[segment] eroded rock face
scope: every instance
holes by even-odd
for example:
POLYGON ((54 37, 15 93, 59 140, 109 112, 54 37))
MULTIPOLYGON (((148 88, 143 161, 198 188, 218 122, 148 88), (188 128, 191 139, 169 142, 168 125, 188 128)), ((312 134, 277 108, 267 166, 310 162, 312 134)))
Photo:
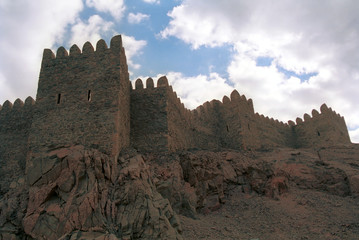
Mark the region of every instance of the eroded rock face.
POLYGON ((5 194, 1 196, 0 201, 0 240, 13 239, 25 239, 25 234, 23 230, 22 221, 25 215, 28 201, 28 190, 26 185, 22 184, 15 188, 10 190, 5 194))
MULTIPOLYGON (((31 186, 23 176, 3 180, 9 182, 9 191, 0 196, 0 239, 128 239, 182 239, 182 231, 178 215, 196 219, 221 211, 234 191, 241 192, 242 196, 262 196, 267 199, 281 200, 288 194, 295 194, 299 189, 317 191, 339 197, 357 197, 359 193, 359 146, 343 148, 322 148, 318 150, 305 149, 275 149, 259 152, 245 151, 241 152, 225 151, 219 152, 201 151, 169 153, 139 155, 135 150, 127 149, 116 160, 94 149, 85 149, 82 145, 54 150, 42 160, 41 175, 31 186)), ((27 172, 27 179, 35 179, 39 172, 27 172)))
MULTIPOLYGON (((179 154, 159 155, 146 155, 145 160, 151 169, 151 173, 158 191, 169 200, 175 211, 179 214, 195 218, 197 213, 208 213, 218 210, 226 201, 226 196, 231 194, 231 189, 239 187, 243 193, 261 195, 278 200, 282 194, 292 191, 296 188, 316 190, 343 197, 351 195, 357 195, 358 191, 357 185, 358 171, 349 164, 338 161, 334 161, 325 154, 328 150, 322 149, 320 155, 318 151, 310 150, 279 149, 266 152, 211 152, 207 151, 189 152, 183 152, 179 154)), ((338 159, 347 157, 339 154, 338 159)), ((355 162, 359 159, 351 159, 355 162)), ((355 152, 359 150, 351 149, 355 152)))
POLYGON ((140 155, 127 155, 116 161, 95 150, 86 150, 80 146, 57 150, 49 153, 49 158, 56 158, 56 163, 38 182, 29 188, 29 202, 24 220, 24 232, 35 239, 57 239, 61 237, 75 239, 80 234, 73 231, 103 233, 104 239, 157 239, 161 238, 168 239, 180 239, 180 226, 176 216, 172 210, 168 200, 163 198, 156 190, 151 180, 147 166, 140 155))

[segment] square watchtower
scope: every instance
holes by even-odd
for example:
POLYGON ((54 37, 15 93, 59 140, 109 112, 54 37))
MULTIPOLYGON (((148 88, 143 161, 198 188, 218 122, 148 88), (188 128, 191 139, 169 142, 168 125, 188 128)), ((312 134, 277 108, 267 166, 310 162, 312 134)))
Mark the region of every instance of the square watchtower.
MULTIPOLYGON (((62 46, 57 51, 56 57, 50 49, 44 49, 32 125, 29 140, 29 145, 28 166, 39 167, 36 161, 53 149, 74 145, 81 145, 91 148, 95 148, 112 156, 116 156, 122 148, 127 147, 130 142, 130 91, 131 87, 125 53, 122 43, 121 36, 114 36, 108 49, 105 40, 98 41, 95 50, 89 41, 84 44, 82 51, 75 45, 71 46, 69 54, 62 46)), ((36 181, 36 176, 34 178, 32 182, 36 181)))

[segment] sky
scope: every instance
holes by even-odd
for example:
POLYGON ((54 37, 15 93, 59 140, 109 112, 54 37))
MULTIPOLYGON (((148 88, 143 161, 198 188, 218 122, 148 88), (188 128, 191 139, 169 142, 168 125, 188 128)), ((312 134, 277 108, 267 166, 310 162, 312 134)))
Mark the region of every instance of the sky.
POLYGON ((99 39, 104 39, 108 45, 113 36, 121 33, 127 57, 131 81, 166 75, 170 83, 187 108, 192 109, 205 102, 214 99, 221 100, 224 95, 229 96, 233 89, 237 89, 240 94, 253 99, 255 111, 284 122, 295 119, 320 107, 324 103, 345 117, 352 142, 359 142, 359 0, 222 0, 35 0, 0 0, 0 105, 7 100, 14 102, 16 98, 24 99, 28 96, 35 98, 43 49, 49 48, 56 52, 57 47, 64 46, 67 50, 75 43, 81 48, 86 41, 90 41, 94 47, 99 39))

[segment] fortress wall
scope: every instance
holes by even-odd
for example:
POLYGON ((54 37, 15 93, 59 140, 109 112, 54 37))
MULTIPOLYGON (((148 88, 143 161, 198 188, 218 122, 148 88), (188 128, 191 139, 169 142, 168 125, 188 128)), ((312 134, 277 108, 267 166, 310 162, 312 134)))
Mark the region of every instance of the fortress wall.
POLYGON ((31 97, 27 97, 24 104, 19 98, 13 104, 8 101, 4 103, 2 109, 0 106, 0 177, 0 193, 7 191, 11 182, 16 179, 10 179, 11 176, 20 176, 24 175, 26 162, 26 158, 28 147, 28 136, 31 125, 34 105, 35 103, 31 97))
POLYGON ((294 139, 292 130, 290 126, 272 118, 265 117, 256 113, 254 116, 254 124, 253 124, 256 129, 258 133, 258 138, 260 141, 260 148, 264 149, 272 147, 294 147, 294 139))
POLYGON ((222 132, 222 136, 224 147, 235 149, 246 149, 255 148, 257 144, 257 134, 255 126, 253 124, 253 116, 254 112, 252 100, 251 99, 247 100, 245 96, 241 96, 235 89, 230 96, 230 100, 227 96, 223 98, 223 123, 225 123, 225 128, 222 132))
POLYGON ((253 124, 252 117, 254 113, 252 99, 247 100, 244 96, 240 96, 238 92, 235 89, 231 94, 231 99, 225 96, 222 101, 214 100, 205 103, 192 112, 194 123, 194 135, 196 147, 203 149, 207 149, 214 150, 222 148, 239 149, 245 149, 249 147, 255 147, 257 139, 256 136, 255 128, 251 129, 250 125, 253 124))
POLYGON ((147 79, 145 88, 141 79, 137 79, 135 83, 135 89, 131 93, 131 142, 134 147, 140 151, 144 152, 155 151, 176 151, 191 148, 193 142, 190 127, 190 113, 180 101, 173 89, 169 85, 166 77, 162 77, 158 80, 156 89, 151 78, 147 79))
POLYGON ((131 145, 138 150, 142 152, 157 151, 168 151, 168 140, 167 107, 168 89, 165 87, 160 87, 154 88, 153 82, 152 78, 147 80, 147 88, 143 88, 143 84, 141 79, 136 79, 135 88, 131 93, 131 145))
POLYGON ((222 128, 220 124, 222 117, 222 111, 221 113, 222 103, 217 100, 212 100, 211 102, 207 102, 197 108, 191 112, 192 124, 192 135, 194 143, 192 147, 196 148, 210 150, 218 150, 220 147, 220 142, 221 140, 219 135, 218 135, 222 128))
POLYGON ((244 95, 241 96, 235 89, 231 94, 230 99, 225 96, 223 99, 222 118, 221 122, 226 124, 226 128, 221 130, 221 141, 222 147, 237 149, 257 149, 278 146, 291 146, 293 141, 292 133, 291 129, 288 125, 273 119, 257 114, 259 113, 254 114, 253 102, 250 98, 248 101, 244 95))
POLYGON ((351 143, 346 125, 344 118, 337 114, 330 108, 329 108, 324 104, 320 107, 321 113, 315 110, 312 111, 312 117, 308 114, 304 114, 304 121, 297 117, 296 123, 293 127, 296 139, 296 147, 315 147, 337 145, 343 144, 347 144, 351 143))
POLYGON ((205 103, 192 112, 194 141, 197 148, 215 150, 221 148, 238 149, 257 149, 266 145, 277 145, 279 141, 282 145, 285 141, 283 135, 291 130, 287 125, 254 114, 253 102, 250 98, 248 101, 244 95, 241 96, 235 89, 229 99, 226 95, 221 102, 216 100, 205 103))
MULTIPOLYGON (((51 50, 45 49, 40 73, 36 104, 30 137, 30 158, 40 158, 49 151, 64 146, 81 144, 87 147, 95 148, 112 156, 116 156, 123 147, 130 146, 130 85, 126 59, 120 35, 112 38, 110 48, 108 48, 104 40, 97 41, 96 52, 89 42, 84 44, 82 51, 75 45, 71 47, 69 55, 63 47, 58 49, 55 57, 51 50)), ((39 162, 27 165, 40 169, 39 162)), ((41 173, 37 173, 33 180, 34 182, 41 173)))
POLYGON ((177 96, 177 94, 173 91, 171 86, 168 85, 167 77, 163 77, 158 80, 159 85, 164 87, 168 86, 168 90, 167 109, 167 119, 169 135, 168 136, 168 145, 169 151, 175 151, 189 149, 195 146, 192 127, 192 121, 190 111, 186 109, 184 105, 177 96))

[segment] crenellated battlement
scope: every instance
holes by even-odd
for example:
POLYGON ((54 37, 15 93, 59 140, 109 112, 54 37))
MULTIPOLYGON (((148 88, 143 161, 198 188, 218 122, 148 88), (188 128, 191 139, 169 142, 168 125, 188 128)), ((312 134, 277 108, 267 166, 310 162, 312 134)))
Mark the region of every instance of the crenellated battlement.
POLYGON ((58 48, 55 55, 51 49, 44 49, 43 56, 43 63, 47 64, 46 63, 55 59, 61 60, 68 59, 80 58, 80 57, 92 55, 97 56, 102 56, 110 51, 115 54, 120 53, 123 49, 122 39, 120 35, 119 35, 112 38, 110 43, 110 47, 108 47, 106 42, 102 39, 97 42, 96 47, 96 51, 93 46, 90 42, 86 42, 83 46, 81 51, 79 47, 75 44, 71 46, 69 52, 62 46, 58 48))
MULTIPOLYGON (((28 152, 28 144, 29 134, 33 118, 35 106, 35 102, 33 98, 29 97, 24 102, 20 99, 16 99, 13 104, 9 101, 5 101, 0 109, 0 159, 2 167, 0 172, 2 177, 6 177, 8 175, 15 174, 21 172, 25 169, 26 160, 26 156, 28 152)), ((3 190, 8 188, 9 186, 4 186, 2 181, 0 187, 3 190)))
POLYGON ((0 115, 7 114, 13 112, 18 112, 23 110, 27 110, 35 105, 35 100, 31 97, 30 96, 26 98, 25 103, 20 99, 19 98, 14 101, 14 103, 9 102, 11 101, 6 100, 3 104, 2 106, 0 103, 0 115))
POLYGON ((192 141, 189 135, 189 129, 191 125, 191 112, 187 109, 169 84, 167 77, 163 76, 157 80, 156 87, 152 78, 146 79, 146 87, 145 89, 142 79, 136 79, 135 86, 131 93, 131 140, 132 146, 142 151, 150 151, 155 150, 160 151, 165 150, 169 150, 173 151, 181 149, 186 149, 191 147, 192 141))
MULTIPOLYGON (((79 144, 91 148, 95 148, 114 157, 125 147, 130 146, 130 96, 131 86, 126 58, 121 36, 116 36, 111 39, 110 48, 102 38, 96 43, 96 51, 89 41, 84 44, 81 51, 79 47, 74 44, 68 52, 64 47, 57 48, 56 55, 49 49, 44 50, 40 73, 34 114, 29 136, 29 149, 28 160, 34 168, 43 155, 52 149, 60 147, 79 144)), ((35 182, 39 175, 28 181, 35 182)))
POLYGON ((2 112, 7 112, 11 110, 13 106, 13 104, 8 100, 7 100, 3 103, 2 110, 1 108, 2 112))
POLYGON ((132 90, 148 89, 152 89, 162 87, 170 87, 171 89, 173 88, 169 85, 168 80, 166 76, 161 76, 157 81, 156 88, 154 85, 154 80, 151 78, 147 78, 146 82, 146 86, 145 88, 143 82, 140 78, 135 81, 135 88, 132 90))
POLYGON ((287 123, 293 128, 296 135, 296 147, 309 147, 325 145, 329 145, 344 144, 350 142, 349 136, 344 118, 339 114, 334 111, 325 104, 320 106, 320 114, 317 110, 313 109, 310 116, 308 113, 303 114, 303 118, 296 118, 296 122, 290 121, 287 123))
POLYGON ((145 82, 138 78, 133 85, 130 83, 125 51, 122 44, 121 36, 116 36, 111 39, 109 48, 104 40, 99 40, 94 48, 90 42, 86 42, 81 49, 75 44, 68 51, 63 47, 58 48, 55 55, 51 49, 44 49, 39 79, 36 101, 29 96, 24 102, 18 98, 14 103, 6 100, 0 107, 0 161, 15 161, 18 166, 13 169, 24 168, 27 159, 28 182, 33 185, 39 180, 44 172, 48 171, 47 165, 42 162, 43 157, 54 149, 72 145, 82 145, 88 148, 95 148, 111 156, 115 159, 121 150, 130 146, 141 152, 166 151, 176 151, 188 149, 206 149, 210 150, 233 149, 266 149, 276 147, 318 147, 339 144, 348 144, 350 141, 344 118, 324 104, 320 107, 320 112, 313 110, 311 115, 307 113, 301 118, 284 123, 255 112, 252 100, 234 90, 221 101, 217 100, 207 101, 193 110, 187 109, 164 75, 155 82, 152 78, 147 78, 145 82))
POLYGON ((326 104, 324 104, 326 103, 322 104, 320 108, 320 112, 319 112, 315 109, 314 108, 311 112, 311 115, 307 113, 306 112, 303 116, 303 118, 297 117, 295 121, 296 122, 294 122, 290 120, 288 121, 288 125, 293 126, 304 124, 318 119, 322 119, 323 117, 327 118, 331 118, 344 119, 341 115, 332 110, 332 108, 328 108, 326 104))
POLYGON ((255 114, 255 118, 259 120, 258 121, 262 123, 266 123, 270 124, 274 126, 281 127, 285 127, 287 128, 291 126, 287 123, 283 123, 283 122, 278 120, 278 119, 269 118, 268 116, 264 116, 263 114, 259 114, 258 112, 256 113, 255 114))

